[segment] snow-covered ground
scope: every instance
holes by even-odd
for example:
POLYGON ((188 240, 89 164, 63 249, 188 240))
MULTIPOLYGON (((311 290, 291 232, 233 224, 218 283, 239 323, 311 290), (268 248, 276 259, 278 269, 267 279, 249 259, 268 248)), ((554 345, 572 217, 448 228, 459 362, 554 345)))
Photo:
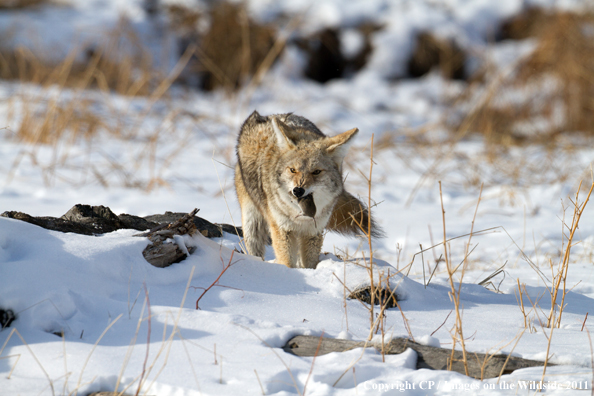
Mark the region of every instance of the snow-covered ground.
MULTIPOLYGON (((443 245, 415 257, 416 253, 444 240, 439 181, 442 185, 448 239, 474 232, 460 298, 463 309, 463 325, 467 351, 492 353, 499 350, 529 359, 544 360, 551 331, 541 326, 552 305, 549 291, 565 242, 563 220, 571 222, 572 211, 570 199, 584 175, 586 182, 593 153, 587 140, 581 150, 554 156, 538 147, 513 148, 494 166, 482 161, 484 146, 479 138, 468 138, 452 146, 441 144, 445 131, 429 130, 425 146, 412 143, 405 131, 424 125, 437 125, 447 109, 445 102, 463 89, 463 83, 443 80, 436 72, 417 80, 400 79, 414 33, 428 28, 444 37, 455 37, 460 45, 491 57, 502 66, 531 49, 531 42, 486 44, 498 21, 519 11, 523 1, 319 1, 309 5, 296 1, 273 2, 249 0, 249 12, 261 20, 307 12, 301 30, 310 31, 329 26, 353 26, 370 19, 386 27, 372 38, 376 50, 367 66, 354 77, 321 85, 300 76, 301 53, 289 47, 258 88, 233 94, 190 92, 174 87, 167 98, 152 104, 149 97, 132 98, 93 91, 73 92, 0 81, 0 126, 14 127, 25 105, 59 95, 63 101, 84 99, 105 123, 135 134, 124 140, 104 130, 90 140, 31 146, 11 140, 12 130, 0 130, 0 211, 16 210, 37 216, 60 216, 76 203, 108 206, 116 213, 143 215, 200 208, 199 215, 213 222, 241 223, 240 214, 232 183, 235 139, 241 123, 254 108, 262 114, 292 112, 309 118, 330 135, 358 126, 361 131, 345 165, 347 190, 366 198, 368 191, 363 175, 368 173, 370 139, 394 134, 392 146, 375 152, 371 196, 377 204, 373 213, 387 235, 373 244, 379 270, 402 271, 393 281, 414 340, 450 348, 455 317, 443 262, 425 288, 443 245), (517 297, 518 281, 527 286, 524 300, 529 326, 526 330, 517 297), (515 178, 502 165, 526 162, 527 174, 515 178), (477 284, 503 266, 486 288, 477 284), (475 220, 481 182, 485 183, 475 220)), ((369 335, 369 312, 357 301, 344 301, 344 282, 350 289, 369 282, 366 272, 354 262, 337 258, 368 256, 368 243, 328 234, 321 263, 316 270, 291 269, 275 264, 272 249, 265 262, 230 251, 240 243, 233 235, 211 241, 199 235, 186 242, 198 248, 187 260, 164 269, 151 267, 140 255, 148 240, 133 236, 137 231, 123 230, 96 237, 58 233, 0 216, 0 308, 13 309, 19 318, 0 334, 0 395, 64 395, 116 389, 134 395, 142 377, 142 395, 218 395, 265 394, 352 395, 398 394, 407 387, 406 394, 533 394, 527 385, 542 378, 542 368, 527 369, 484 382, 446 371, 417 370, 414 351, 385 358, 369 348, 305 359, 284 353, 281 348, 293 335, 306 334, 363 340, 369 335), (233 263, 195 309, 197 300, 228 263, 233 263)), ((567 280, 568 294, 560 328, 554 328, 550 346, 550 366, 546 372, 547 394, 592 392, 592 352, 587 329, 594 330, 588 315, 594 308, 594 209, 587 207, 575 238, 567 280)), ((79 34, 88 40, 114 24, 123 11, 143 35, 154 31, 139 2, 112 1, 70 1, 71 5, 0 13, 0 29, 16 29, 19 43, 42 38, 64 52, 79 34)), ((386 313, 386 334, 395 337, 408 337, 401 312, 393 308, 386 313)), ((450 248, 453 265, 462 262, 469 237, 451 240, 450 248)), ((547 6, 576 7, 580 2, 538 2, 547 6)), ((345 45, 358 39, 346 33, 345 45)))

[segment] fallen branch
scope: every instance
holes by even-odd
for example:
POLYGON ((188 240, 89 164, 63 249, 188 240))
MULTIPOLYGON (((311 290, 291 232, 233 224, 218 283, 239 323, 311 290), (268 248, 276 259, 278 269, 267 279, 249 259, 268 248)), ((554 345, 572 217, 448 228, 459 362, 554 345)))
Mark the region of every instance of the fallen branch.
MULTIPOLYGON (((381 347, 380 345, 376 346, 368 342, 323 338, 312 336, 296 336, 287 342, 283 348, 286 352, 303 357, 319 356, 334 352, 341 352, 364 347, 381 347)), ((490 355, 486 367, 478 363, 485 361, 486 354, 466 352, 470 355, 474 355, 475 359, 468 359, 468 376, 479 379, 496 378, 503 374, 509 374, 518 369, 543 366, 543 362, 525 359, 502 354, 490 355)), ((384 354, 399 354, 411 347, 417 354, 417 369, 449 370, 449 360, 452 354, 451 350, 419 344, 405 338, 395 338, 384 346, 384 354)), ((462 351, 455 350, 454 355, 454 361, 451 365, 451 370, 466 375, 465 370, 462 351)))

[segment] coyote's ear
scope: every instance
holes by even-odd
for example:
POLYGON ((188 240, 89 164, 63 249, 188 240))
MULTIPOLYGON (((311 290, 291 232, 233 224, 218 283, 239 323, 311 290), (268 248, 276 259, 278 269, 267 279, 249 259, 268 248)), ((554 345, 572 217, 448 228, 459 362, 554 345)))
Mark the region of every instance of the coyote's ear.
POLYGON ((345 156, 348 150, 349 145, 352 139, 358 132, 358 128, 354 128, 338 135, 332 137, 326 138, 327 145, 326 152, 331 155, 334 160, 340 167, 345 156))
POLYGON ((273 127, 277 140, 278 146, 282 149, 294 149, 296 145, 296 140, 295 131, 283 122, 275 118, 272 118, 272 123, 273 127))

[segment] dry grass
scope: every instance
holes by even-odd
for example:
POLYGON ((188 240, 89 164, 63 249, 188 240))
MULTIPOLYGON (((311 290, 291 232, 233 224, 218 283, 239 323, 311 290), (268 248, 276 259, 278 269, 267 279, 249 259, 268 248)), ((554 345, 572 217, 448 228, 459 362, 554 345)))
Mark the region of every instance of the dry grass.
POLYGON ((573 206, 573 213, 571 223, 568 224, 563 221, 563 227, 564 231, 562 248, 563 254, 555 269, 551 262, 551 269, 553 273, 553 282, 551 286, 551 307, 547 322, 546 327, 560 327, 563 311, 565 307, 565 298, 567 291, 567 278, 570 260, 571 250, 578 242, 574 242, 574 237, 579 225, 580 219, 594 189, 594 182, 593 180, 584 202, 579 202, 579 196, 582 184, 580 183, 576 192, 574 200, 569 199, 573 206), (557 302, 560 290, 561 287, 561 304, 557 302), (564 233, 566 229, 568 234, 564 233), (558 310, 558 317, 556 315, 558 310))
POLYGON ((16 10, 31 7, 37 6, 45 4, 49 2, 48 0, 0 0, 0 10, 16 10))
POLYGON ((498 186, 498 195, 489 194, 483 199, 499 199, 501 203, 514 206, 527 205, 529 211, 537 211, 539 207, 532 207, 525 189, 530 186, 570 182, 583 172, 585 164, 578 153, 584 147, 588 147, 594 134, 594 29, 594 12, 574 13, 531 9, 503 25, 499 39, 533 38, 535 47, 532 52, 503 67, 497 66, 486 58, 484 68, 463 89, 462 93, 446 93, 443 99, 446 108, 441 119, 418 127, 383 133, 377 141, 378 156, 391 151, 405 166, 422 175, 406 201, 410 204, 423 186, 433 185, 439 180, 447 180, 449 186, 477 190, 482 183, 487 188, 498 186))
MULTIPOLYGON (((17 140, 33 145, 40 144, 53 144, 62 140, 72 143, 80 139, 90 139, 102 128, 106 127, 105 122, 91 110, 92 101, 85 99, 62 100, 58 98, 52 98, 48 99, 35 96, 26 101, 21 101, 22 114, 14 135, 17 140)), ((16 102, 12 102, 12 106, 16 106, 16 102)), ((8 121, 12 124, 12 116, 8 121)))
MULTIPOLYGON (((45 182, 48 186, 60 179, 72 184, 100 183, 106 187, 115 184, 150 189, 169 185, 162 175, 179 153, 188 147, 189 125, 198 126, 204 117, 177 110, 164 103, 158 115, 152 114, 155 103, 168 96, 170 86, 184 75, 201 73, 206 88, 224 87, 231 90, 248 81, 250 87, 256 86, 281 52, 287 37, 276 39, 272 27, 259 25, 249 19, 243 5, 215 3, 210 10, 210 30, 199 32, 197 26, 203 16, 200 12, 172 6, 168 10, 168 18, 192 40, 187 41, 178 66, 168 76, 157 70, 146 45, 136 33, 130 22, 124 19, 111 31, 105 33, 103 42, 98 44, 82 44, 74 48, 62 60, 42 51, 23 47, 13 48, 8 45, 9 35, 0 40, 0 78, 14 81, 15 92, 6 101, 8 112, 3 135, 9 139, 25 143, 7 171, 9 182, 23 162, 29 161, 41 170, 45 182), (134 151, 132 163, 129 155, 126 161, 101 149, 96 136, 106 136, 120 140, 134 151), (113 104, 113 93, 141 98, 130 99, 124 108, 113 104), (50 162, 39 153, 48 151, 43 146, 49 146, 53 153, 50 162), (75 147, 87 149, 88 159, 83 159, 80 150, 71 150, 75 147), (138 173, 146 173, 151 175, 138 177, 138 173), (45 88, 39 91, 37 84, 45 88)), ((207 138, 217 139, 206 132, 207 138)))
POLYGON ((182 77, 189 79, 198 76, 200 87, 206 90, 221 88, 231 91, 249 81, 249 77, 254 75, 266 59, 275 44, 276 30, 270 25, 259 24, 248 17, 245 6, 226 2, 219 2, 213 4, 209 12, 209 29, 201 35, 197 26, 200 18, 207 18, 196 11, 178 6, 168 8, 172 22, 179 23, 178 28, 188 43, 194 42, 198 48, 197 59, 189 65, 187 72, 182 77))
POLYGON ((45 49, 32 50, 26 47, 9 48, 6 44, 0 50, 0 78, 38 84, 45 87, 57 85, 61 88, 67 87, 77 89, 95 88, 105 91, 111 91, 124 95, 148 95, 164 77, 162 73, 158 72, 154 67, 151 55, 135 32, 129 20, 121 18, 118 24, 111 30, 106 33, 104 41, 98 45, 78 45, 61 61, 51 60, 56 58, 45 49))
POLYGON ((182 38, 190 39, 197 34, 198 25, 203 15, 198 9, 192 9, 179 4, 170 4, 165 7, 166 13, 170 27, 174 31, 182 38))
MULTIPOLYGON (((525 12, 503 26, 504 37, 519 38, 533 37, 536 41, 536 48, 530 55, 520 60, 508 77, 497 86, 494 94, 479 107, 473 110, 458 127, 466 123, 469 131, 483 134, 490 142, 508 144, 538 143, 545 144, 554 143, 561 133, 573 132, 594 133, 594 48, 594 13, 589 11, 581 13, 545 11, 536 8, 525 12)), ((468 95, 474 98, 472 86, 468 95)), ((491 73, 485 72, 488 80, 491 73)))
MULTIPOLYGON (((29 84, 17 85, 14 93, 8 101, 8 128, 7 138, 25 143, 7 174, 9 182, 25 157, 41 171, 46 185, 52 185, 54 180, 61 179, 72 184, 97 182, 107 187, 117 178, 122 185, 150 190, 167 184, 162 175, 178 154, 188 147, 187 138, 189 133, 188 118, 196 125, 200 118, 172 108, 155 117, 152 111, 154 104, 166 95, 171 85, 193 54, 192 48, 184 54, 170 74, 147 85, 145 79, 135 81, 127 80, 119 86, 128 93, 139 93, 138 88, 145 85, 148 97, 134 102, 130 101, 127 106, 141 106, 141 111, 136 110, 130 115, 129 109, 112 105, 113 95, 108 92, 90 92, 86 89, 92 81, 102 81, 103 72, 94 65, 88 67, 86 83, 75 89, 67 87, 66 81, 77 81, 77 73, 71 74, 72 69, 62 64, 49 74, 44 81, 54 81, 52 89, 40 90, 29 84), (130 145, 129 155, 117 158, 94 142, 99 134, 117 139, 124 145, 130 145), (52 151, 51 159, 40 160, 39 153, 48 151, 52 151), (86 147, 88 159, 82 157, 77 147, 86 147), (77 176, 67 178, 65 174, 77 176)), ((124 65, 121 70, 132 70, 124 65)), ((105 84, 104 89, 109 91, 109 86, 105 84)))

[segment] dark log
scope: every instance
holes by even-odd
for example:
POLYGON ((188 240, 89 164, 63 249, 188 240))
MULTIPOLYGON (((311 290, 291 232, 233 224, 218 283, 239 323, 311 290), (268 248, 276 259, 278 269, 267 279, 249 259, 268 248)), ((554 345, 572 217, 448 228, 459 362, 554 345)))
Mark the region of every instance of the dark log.
POLYGON ((62 232, 69 232, 86 235, 98 235, 115 231, 119 229, 129 228, 143 231, 157 226, 159 224, 150 222, 140 217, 124 214, 117 216, 107 207, 103 206, 94 206, 81 204, 77 204, 70 209, 66 214, 59 218, 51 217, 34 217, 21 212, 4 212, 0 216, 21 220, 50 230, 62 232))
MULTIPOLYGON (((224 236, 222 231, 242 236, 241 228, 226 224, 214 224, 197 216, 198 208, 188 214, 182 213, 165 212, 165 214, 142 217, 125 214, 115 215, 108 207, 77 204, 60 218, 50 217, 34 217, 21 212, 4 212, 0 216, 21 220, 53 231, 68 232, 86 235, 98 235, 122 229, 133 229, 141 231, 150 230, 137 236, 148 237, 151 242, 143 251, 143 255, 148 262, 157 267, 165 267, 181 261, 187 257, 187 253, 175 243, 167 241, 177 235, 193 234, 197 230, 207 237, 211 238, 224 236)), ((194 248, 189 248, 188 253, 193 253, 194 248)))
POLYGON ((144 258, 151 264, 156 267, 163 268, 182 261, 188 256, 179 247, 178 245, 173 243, 157 244, 154 243, 147 246, 143 251, 144 258))
MULTIPOLYGON (((150 230, 162 224, 167 225, 183 217, 185 213, 166 212, 162 215, 154 215, 143 217, 126 214, 115 215, 108 207, 77 204, 61 217, 34 217, 22 212, 12 211, 3 212, 0 216, 24 221, 50 230, 62 232, 69 232, 86 235, 98 235, 121 229, 134 229, 140 231, 150 230)), ((242 228, 227 224, 214 224, 196 215, 193 220, 198 230, 208 238, 222 237, 222 231, 242 236, 242 228)))
POLYGON ((97 231, 85 224, 81 224, 60 218, 50 217, 34 217, 22 212, 12 211, 6 211, 0 215, 0 216, 19 220, 30 223, 49 230, 64 232, 69 232, 86 235, 95 235, 97 231))
MULTIPOLYGON (((196 216, 193 219, 196 228, 205 236, 211 238, 223 237, 223 231, 229 233, 242 236, 241 227, 237 227, 227 224, 218 224, 212 223, 200 217, 196 216)), ((177 220, 181 217, 185 215, 185 213, 173 212, 168 211, 161 215, 154 215, 146 216, 144 219, 151 222, 161 224, 165 223, 168 224, 177 220)))
MULTIPOLYGON (((503 354, 489 355, 481 353, 467 352, 468 376, 478 379, 496 378, 501 374, 509 374, 518 369, 543 366, 543 362, 514 357, 503 354)), ((299 356, 315 356, 318 349, 317 355, 322 355, 333 352, 341 352, 363 347, 374 347, 380 351, 381 347, 375 344, 358 341, 342 340, 323 337, 320 345, 320 337, 310 336, 296 336, 287 342, 283 349, 287 352, 299 356)), ((417 369, 448 370, 449 362, 452 355, 451 349, 447 349, 423 345, 404 338, 397 338, 384 345, 384 354, 399 354, 410 348, 417 352, 417 369)), ((463 355, 461 351, 455 350, 451 370, 465 375, 465 370, 463 362, 463 355)))
MULTIPOLYGON (((193 235, 197 230, 194 220, 198 208, 187 214, 182 214, 182 216, 169 224, 160 224, 146 233, 136 235, 139 236, 146 236, 152 242, 143 251, 144 258, 151 264, 159 268, 163 268, 179 262, 185 259, 187 255, 178 245, 177 243, 169 242, 175 235, 193 235)), ((192 254, 196 249, 190 248, 187 253, 192 254)))
POLYGON ((78 204, 73 207, 65 214, 60 218, 86 226, 95 233, 106 233, 115 231, 121 228, 123 228, 118 218, 108 207, 102 206, 94 206, 78 204))

